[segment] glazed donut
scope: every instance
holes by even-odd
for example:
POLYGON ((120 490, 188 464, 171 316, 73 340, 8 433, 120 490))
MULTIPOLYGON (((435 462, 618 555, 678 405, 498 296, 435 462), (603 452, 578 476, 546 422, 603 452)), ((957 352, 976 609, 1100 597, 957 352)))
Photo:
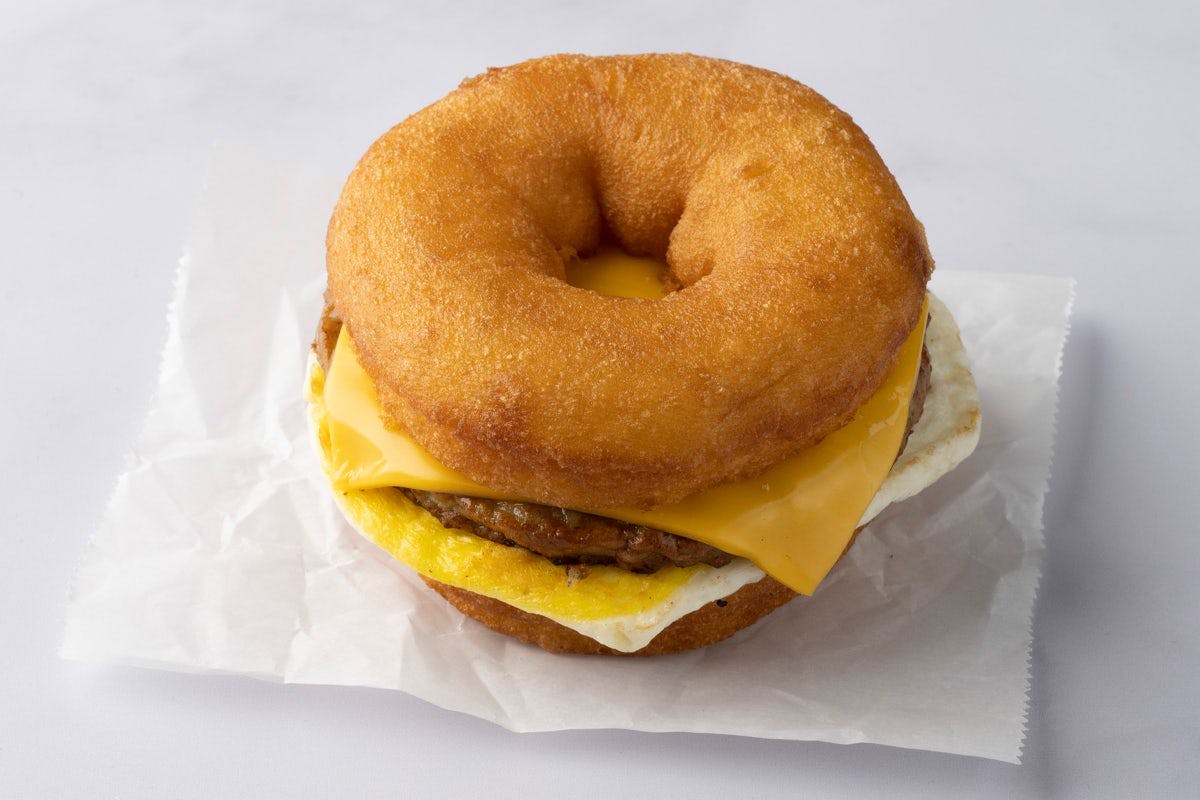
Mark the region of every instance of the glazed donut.
POLYGON ((329 293, 379 394, 385 415, 444 463, 483 485, 537 502, 580 509, 655 506, 759 471, 818 441, 845 423, 882 382, 919 316, 932 263, 921 227, 870 141, 848 116, 810 89, 780 74, 689 54, 618 57, 552 56, 485 73, 398 125, 374 143, 350 176, 331 220, 327 241, 329 293), (565 283, 564 263, 606 242, 665 261, 673 291, 660 299, 606 296, 565 283))

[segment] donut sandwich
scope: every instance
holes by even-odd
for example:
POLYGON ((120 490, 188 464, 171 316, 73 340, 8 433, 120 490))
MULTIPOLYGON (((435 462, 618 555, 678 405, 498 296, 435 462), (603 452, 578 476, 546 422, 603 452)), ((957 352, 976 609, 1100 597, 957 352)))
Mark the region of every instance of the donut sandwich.
POLYGON ((351 526, 469 617, 500 633, 561 653, 655 655, 707 646, 735 634, 799 595, 811 595, 865 526, 888 505, 916 494, 966 458, 979 440, 979 399, 955 321, 926 285, 934 268, 923 229, 869 139, 843 111, 789 77, 736 63, 691 55, 585 56, 561 55, 488 71, 390 129, 369 148, 346 182, 328 228, 326 303, 311 353, 306 387, 311 428, 329 488, 351 526))

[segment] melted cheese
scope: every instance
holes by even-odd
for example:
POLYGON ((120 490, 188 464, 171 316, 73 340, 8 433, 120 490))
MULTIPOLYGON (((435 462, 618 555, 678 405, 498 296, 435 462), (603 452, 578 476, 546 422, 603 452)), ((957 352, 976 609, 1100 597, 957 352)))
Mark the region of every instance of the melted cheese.
MULTIPOLYGON (((851 422, 816 445, 754 477, 705 490, 675 504, 650 510, 598 508, 580 509, 623 520, 661 528, 745 557, 797 592, 810 595, 843 553, 869 504, 890 470, 900 448, 919 365, 926 315, 922 313, 920 323, 901 348, 899 359, 880 389, 863 405, 851 422)), ((328 444, 327 470, 335 488, 342 492, 398 486, 495 498, 515 499, 491 490, 440 464, 407 434, 384 426, 375 390, 343 328, 323 388, 328 444)), ((630 259, 610 254, 587 260, 567 278, 575 286, 627 296, 661 296, 663 290, 647 259, 630 259)), ((405 558, 417 570, 438 577, 405 558)), ((438 563, 439 558, 420 559, 424 563, 438 563)))

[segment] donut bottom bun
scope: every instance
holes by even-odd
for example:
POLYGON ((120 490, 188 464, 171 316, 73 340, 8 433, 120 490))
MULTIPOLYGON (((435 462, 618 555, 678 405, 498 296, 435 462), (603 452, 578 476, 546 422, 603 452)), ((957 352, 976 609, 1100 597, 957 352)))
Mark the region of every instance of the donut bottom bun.
MULTIPOLYGON (((556 653, 607 655, 663 655, 708 646, 734 635, 797 596, 742 557, 722 568, 665 569, 651 576, 622 574, 614 567, 590 568, 581 583, 610 581, 611 587, 637 585, 646 600, 641 608, 624 597, 613 600, 613 613, 584 609, 561 600, 578 576, 568 567, 557 566, 529 552, 488 542, 465 532, 449 529, 391 489, 333 494, 347 521, 365 538, 378 545, 389 562, 413 567, 426 583, 461 612, 493 630, 556 653), (457 571, 447 553, 463 553, 469 547, 470 563, 457 571), (538 581, 557 581, 556 594, 538 590, 538 581), (421 561, 421 557, 436 547, 437 557, 421 561)), ((971 454, 978 440, 980 415, 978 395, 955 322, 943 304, 930 294, 930 319, 925 342, 933 369, 923 411, 904 448, 864 516, 855 535, 886 506, 917 494, 971 454)), ((310 422, 322 464, 327 460, 320 390, 323 374, 315 358, 310 361, 309 394, 310 422)))
POLYGON ((768 576, 744 586, 725 598, 709 603, 671 623, 642 648, 632 652, 626 652, 605 646, 593 639, 543 616, 522 611, 500 601, 472 592, 450 586, 422 576, 425 582, 458 610, 493 630, 554 653, 566 654, 650 656, 672 654, 708 646, 725 639, 760 619, 795 597, 796 593, 768 576))

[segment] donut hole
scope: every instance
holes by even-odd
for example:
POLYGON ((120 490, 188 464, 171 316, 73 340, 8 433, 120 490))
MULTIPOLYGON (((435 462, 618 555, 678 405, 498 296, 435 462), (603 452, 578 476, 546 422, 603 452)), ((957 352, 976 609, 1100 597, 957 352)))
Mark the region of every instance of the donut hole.
POLYGON ((675 284, 665 263, 652 257, 631 255, 614 244, 606 243, 590 254, 575 254, 566 258, 564 263, 565 281, 572 286, 608 296, 659 299, 675 289, 675 284))
POLYGON ((628 247, 618 236, 604 216, 600 207, 600 229, 594 246, 586 246, 579 250, 568 248, 559 250, 563 260, 562 279, 571 286, 608 296, 653 299, 660 299, 681 287, 666 259, 628 247))

